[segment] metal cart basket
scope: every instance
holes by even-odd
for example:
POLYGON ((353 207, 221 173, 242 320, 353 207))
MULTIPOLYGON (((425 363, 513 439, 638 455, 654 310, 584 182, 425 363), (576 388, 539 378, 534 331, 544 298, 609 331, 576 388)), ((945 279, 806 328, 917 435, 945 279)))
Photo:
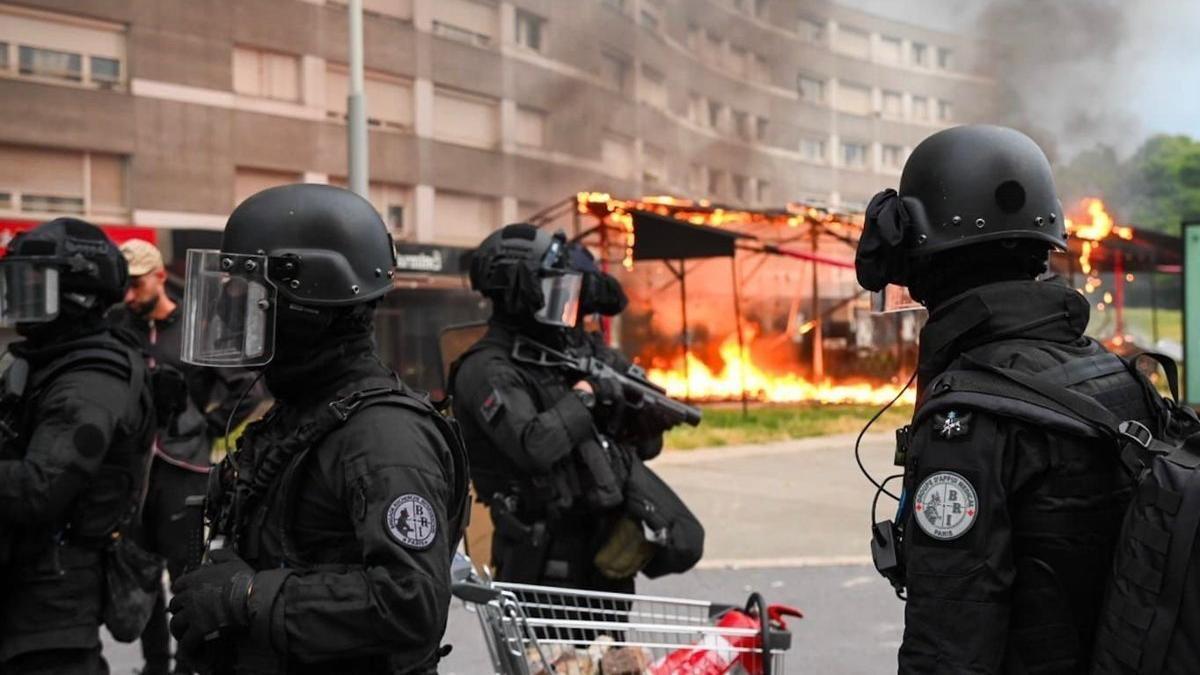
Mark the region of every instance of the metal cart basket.
POLYGON ((745 608, 697 600, 600 592, 489 581, 472 572, 454 585, 454 594, 478 615, 491 660, 498 675, 705 675, 727 673, 750 675, 778 675, 785 672, 785 652, 790 648, 791 636, 783 624, 782 616, 800 616, 794 609, 767 606, 759 594, 752 594, 745 608))

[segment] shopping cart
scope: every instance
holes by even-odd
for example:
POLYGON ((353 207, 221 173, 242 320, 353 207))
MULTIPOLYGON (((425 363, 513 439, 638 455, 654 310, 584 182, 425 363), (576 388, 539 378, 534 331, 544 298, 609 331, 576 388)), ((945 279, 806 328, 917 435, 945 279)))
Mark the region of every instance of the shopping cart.
POLYGON ((801 613, 785 606, 768 606, 759 594, 752 594, 745 608, 697 600, 601 592, 497 582, 475 573, 468 563, 456 563, 455 596, 478 615, 491 660, 497 675, 712 675, 727 673, 750 675, 779 675, 785 672, 785 654, 792 640, 783 618, 801 613))

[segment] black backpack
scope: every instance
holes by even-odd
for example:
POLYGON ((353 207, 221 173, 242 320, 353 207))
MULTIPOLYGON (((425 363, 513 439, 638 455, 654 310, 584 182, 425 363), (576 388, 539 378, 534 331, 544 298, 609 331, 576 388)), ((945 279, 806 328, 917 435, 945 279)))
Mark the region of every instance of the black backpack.
POLYGON ((1110 442, 1134 482, 1134 495, 1123 519, 1096 636, 1092 673, 1200 673, 1200 514, 1200 422, 1193 411, 1173 403, 1178 400, 1178 380, 1174 362, 1160 355, 1148 354, 1163 366, 1175 401, 1160 398, 1162 417, 1157 435, 1140 422, 1121 420, 1093 399, 1063 386, 1020 372, 972 361, 967 364, 1053 401, 1077 419, 1089 425, 1110 442))

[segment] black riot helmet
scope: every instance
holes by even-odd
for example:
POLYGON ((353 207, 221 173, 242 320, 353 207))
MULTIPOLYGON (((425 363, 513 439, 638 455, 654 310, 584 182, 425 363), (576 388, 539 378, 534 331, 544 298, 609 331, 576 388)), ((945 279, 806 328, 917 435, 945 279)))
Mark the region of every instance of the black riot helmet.
POLYGON ((580 316, 595 314, 612 317, 622 313, 628 304, 628 299, 618 279, 604 271, 596 263, 595 257, 587 247, 577 242, 569 245, 569 264, 570 268, 583 274, 583 280, 579 305, 580 316))
POLYGON ((988 125, 966 125, 943 130, 928 137, 914 149, 903 170, 899 191, 885 190, 876 195, 867 208, 865 225, 855 258, 860 285, 876 292, 888 284, 909 285, 911 275, 931 257, 947 251, 994 242, 1032 241, 1049 248, 1067 248, 1063 210, 1057 196, 1049 161, 1033 139, 1014 129, 988 125))
POLYGON ((391 290, 396 258, 391 236, 379 215, 368 201, 348 190, 321 184, 293 184, 263 190, 242 202, 228 218, 220 250, 189 250, 185 304, 184 360, 198 365, 229 366, 261 365, 270 361, 273 352, 276 311, 280 301, 317 310, 346 307, 374 301, 391 290))
POLYGON ((100 228, 77 218, 57 218, 17 235, 8 246, 6 255, 0 259, 0 323, 7 325, 53 321, 59 314, 63 297, 85 308, 103 309, 121 300, 128 284, 128 269, 126 260, 117 247, 100 228))
POLYGON ((578 318, 578 306, 582 282, 582 273, 568 269, 566 236, 561 231, 551 234, 527 223, 509 224, 488 235, 472 254, 469 277, 472 288, 492 300, 495 312, 508 316, 530 318, 545 325, 569 327, 574 326, 578 318))

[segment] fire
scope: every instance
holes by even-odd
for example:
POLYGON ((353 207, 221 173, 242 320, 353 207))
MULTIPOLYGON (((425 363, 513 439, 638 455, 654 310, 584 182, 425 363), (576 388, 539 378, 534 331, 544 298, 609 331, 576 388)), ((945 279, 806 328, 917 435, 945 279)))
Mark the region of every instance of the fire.
MULTIPOLYGON (((884 405, 896 397, 897 389, 893 386, 880 386, 864 382, 852 383, 835 383, 829 380, 814 384, 794 372, 770 373, 755 363, 747 348, 739 352, 736 335, 729 335, 721 344, 719 351, 724 366, 716 373, 693 354, 688 354, 686 376, 681 357, 677 358, 670 368, 650 368, 647 373, 650 379, 666 389, 672 397, 705 400, 740 400, 744 381, 748 398, 756 401, 783 402, 855 403, 877 405, 884 405)), ((915 392, 910 390, 900 400, 911 405, 915 399, 915 392)))
POLYGON ((1072 236, 1082 240, 1079 262, 1081 271, 1085 274, 1090 274, 1092 270, 1091 258, 1092 254, 1106 238, 1114 235, 1121 239, 1130 240, 1133 236, 1132 228, 1117 225, 1101 199, 1092 197, 1081 199, 1073 212, 1073 216, 1066 217, 1066 230, 1072 236))

